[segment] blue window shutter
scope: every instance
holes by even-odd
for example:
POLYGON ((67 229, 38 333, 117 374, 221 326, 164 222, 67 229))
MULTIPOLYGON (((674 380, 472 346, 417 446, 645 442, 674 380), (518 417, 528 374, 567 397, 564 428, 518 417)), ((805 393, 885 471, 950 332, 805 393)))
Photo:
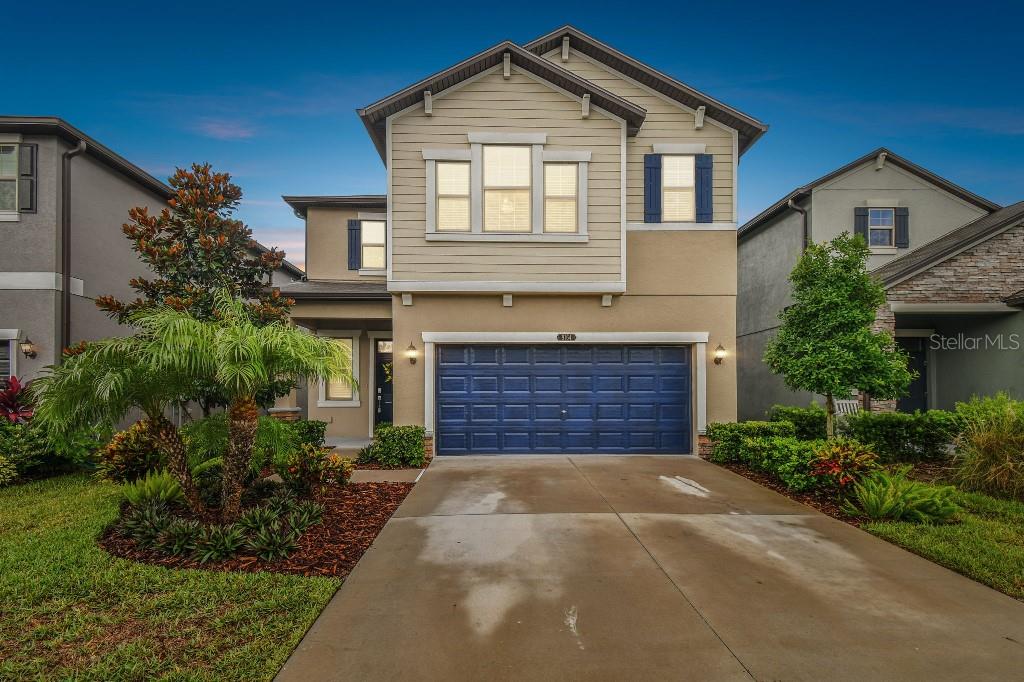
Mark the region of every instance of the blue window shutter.
POLYGON ((695 185, 696 207, 696 223, 709 223, 713 221, 713 157, 709 154, 696 154, 695 159, 695 185))
POLYGON ((361 266, 361 221, 354 219, 348 219, 348 270, 359 270, 361 266))
POLYGON ((894 221, 895 231, 894 238, 895 246, 901 248, 909 248, 909 207, 896 207, 894 210, 894 221))
POLYGON ((866 243, 869 243, 868 225, 868 209, 865 207, 854 207, 854 234, 862 237, 866 243))
POLYGON ((645 154, 644 159, 644 223, 660 223, 662 215, 661 193, 662 187, 662 160, 660 154, 645 154))

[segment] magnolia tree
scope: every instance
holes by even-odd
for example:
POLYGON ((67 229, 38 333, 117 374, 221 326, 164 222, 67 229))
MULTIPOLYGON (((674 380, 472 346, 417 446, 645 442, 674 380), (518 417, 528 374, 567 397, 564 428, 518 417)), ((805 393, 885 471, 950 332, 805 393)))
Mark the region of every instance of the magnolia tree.
MULTIPOLYGON (((165 307, 188 314, 198 320, 212 320, 216 313, 215 299, 219 290, 230 289, 243 301, 250 318, 259 325, 287 320, 292 301, 269 286, 272 273, 283 261, 285 254, 274 249, 262 251, 253 239, 251 230, 241 221, 231 217, 241 201, 242 192, 227 173, 215 173, 209 164, 193 164, 190 170, 177 169, 168 181, 175 193, 158 215, 151 215, 146 207, 133 208, 129 213, 130 221, 121 228, 142 260, 153 273, 152 277, 134 277, 129 283, 139 296, 133 301, 121 301, 110 295, 96 298, 97 306, 125 324, 133 314, 148 308, 165 307)), ((212 407, 229 405, 230 397, 216 384, 198 380, 188 397, 198 403, 206 415, 212 407)), ((276 396, 287 394, 293 385, 282 381, 268 384, 256 398, 260 405, 271 405, 276 396)))
POLYGON ((896 345, 888 332, 872 330, 877 310, 886 302, 884 289, 866 270, 869 250, 863 238, 844 233, 830 243, 809 245, 790 275, 793 303, 778 314, 782 324, 778 334, 766 347, 764 361, 774 373, 782 375, 789 389, 807 391, 826 396, 828 438, 835 437, 835 400, 850 397, 856 389, 878 398, 893 399, 905 394, 914 376, 907 366, 907 357, 896 345))

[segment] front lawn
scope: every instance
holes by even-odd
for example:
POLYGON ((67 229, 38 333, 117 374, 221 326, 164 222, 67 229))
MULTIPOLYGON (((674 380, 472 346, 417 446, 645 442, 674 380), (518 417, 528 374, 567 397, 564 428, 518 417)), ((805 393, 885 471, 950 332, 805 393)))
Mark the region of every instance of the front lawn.
POLYGON ((0 679, 61 678, 115 680, 149 678, 240 680, 271 679, 340 584, 340 579, 271 574, 174 570, 113 558, 98 547, 95 539, 117 514, 116 488, 76 474, 0 490, 0 652, 0 679))
POLYGON ((993 498, 983 494, 959 492, 955 501, 962 508, 957 518, 959 523, 927 525, 904 522, 869 522, 862 525, 865 530, 940 564, 970 577, 1018 599, 1024 599, 1024 503, 993 498))

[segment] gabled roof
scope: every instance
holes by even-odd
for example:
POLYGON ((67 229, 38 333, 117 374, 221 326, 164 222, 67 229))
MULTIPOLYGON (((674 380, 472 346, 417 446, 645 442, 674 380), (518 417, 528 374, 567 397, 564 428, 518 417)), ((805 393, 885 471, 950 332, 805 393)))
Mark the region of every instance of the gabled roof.
POLYGON ((706 115, 718 122, 737 130, 739 134, 739 151, 741 155, 768 129, 767 125, 625 54, 570 25, 566 25, 528 43, 524 47, 528 50, 539 55, 560 47, 564 37, 568 37, 571 48, 648 87, 692 109, 702 106, 706 107, 706 115))
POLYGON ((305 219, 308 208, 315 207, 351 208, 358 209, 376 209, 385 210, 387 205, 386 195, 356 195, 334 196, 311 196, 285 195, 281 197, 288 205, 292 207, 297 217, 305 219))
POLYGON ((1017 224, 1024 223, 1024 200, 998 210, 952 231, 874 270, 873 274, 887 287, 894 285, 939 263, 976 244, 984 241, 1017 224))
POLYGON ((866 163, 875 161, 881 154, 885 154, 885 161, 913 174, 963 200, 989 212, 998 210, 1001 206, 971 192, 885 148, 881 147, 805 185, 794 190, 770 206, 738 229, 738 239, 742 239, 756 229, 787 210, 789 200, 800 201, 808 197, 814 189, 866 163))
POLYGON ((19 133, 25 135, 54 135, 73 145, 77 145, 81 140, 86 143, 86 153, 146 189, 166 199, 173 195, 172 189, 164 183, 60 118, 56 117, 28 116, 0 116, 0 133, 19 133))
POLYGON ((502 64, 505 52, 510 55, 511 64, 523 69, 578 97, 589 93, 593 104, 627 121, 628 134, 634 135, 645 119, 646 110, 509 41, 504 41, 445 70, 428 77, 389 96, 357 111, 369 133, 382 159, 386 160, 386 144, 385 137, 387 117, 422 101, 427 89, 434 96, 455 85, 495 66, 502 64))

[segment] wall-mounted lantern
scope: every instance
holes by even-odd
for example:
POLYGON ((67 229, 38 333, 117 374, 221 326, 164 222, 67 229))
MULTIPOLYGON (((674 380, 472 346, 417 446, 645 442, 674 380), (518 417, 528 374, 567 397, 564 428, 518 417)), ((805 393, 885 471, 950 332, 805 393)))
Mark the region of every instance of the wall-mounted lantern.
POLYGON ((405 354, 411 364, 415 365, 417 361, 418 351, 414 344, 411 342, 407 348, 405 354))
POLYGON ((723 361, 726 356, 726 350, 720 343, 714 351, 714 363, 717 365, 721 365, 723 361))
POLYGON ((37 349, 34 343, 26 336, 24 340, 19 343, 19 348, 26 358, 37 358, 37 349))

